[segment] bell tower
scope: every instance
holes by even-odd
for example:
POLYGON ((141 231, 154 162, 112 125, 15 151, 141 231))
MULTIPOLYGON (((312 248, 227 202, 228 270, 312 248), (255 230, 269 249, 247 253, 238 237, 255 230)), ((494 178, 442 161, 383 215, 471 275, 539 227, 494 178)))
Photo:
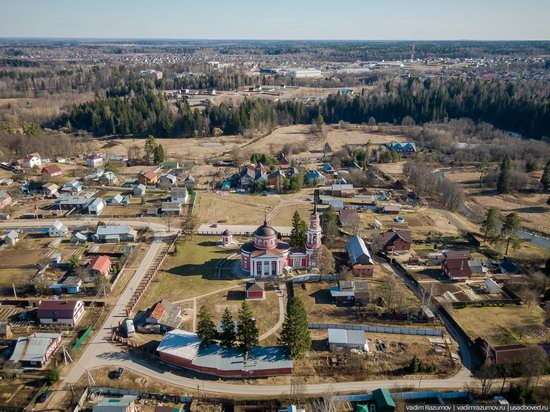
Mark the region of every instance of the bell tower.
POLYGON ((319 214, 317 212, 317 204, 315 201, 314 207, 314 211, 310 217, 308 229, 307 233, 306 250, 307 253, 310 254, 315 250, 321 248, 321 243, 322 231, 321 227, 319 214))

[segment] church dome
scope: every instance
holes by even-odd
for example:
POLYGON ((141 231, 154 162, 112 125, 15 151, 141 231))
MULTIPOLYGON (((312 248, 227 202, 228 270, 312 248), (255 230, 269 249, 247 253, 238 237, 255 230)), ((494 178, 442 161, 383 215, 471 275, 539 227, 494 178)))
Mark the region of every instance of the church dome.
POLYGON ((264 221, 264 224, 258 227, 254 233, 255 236, 265 237, 269 237, 276 236, 277 234, 276 230, 272 227, 268 225, 264 221))

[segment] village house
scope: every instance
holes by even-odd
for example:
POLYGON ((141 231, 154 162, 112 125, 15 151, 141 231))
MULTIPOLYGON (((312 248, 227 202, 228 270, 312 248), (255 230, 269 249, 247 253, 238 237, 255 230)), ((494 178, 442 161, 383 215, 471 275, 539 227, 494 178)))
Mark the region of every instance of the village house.
POLYGON ((350 330, 344 329, 328 328, 328 340, 329 350, 332 352, 356 350, 364 352, 369 352, 369 348, 365 333, 363 330, 350 330))
POLYGON ((349 261, 352 268, 353 276, 360 277, 372 278, 374 271, 374 263, 367 247, 365 243, 361 237, 356 235, 351 237, 346 246, 349 261))
POLYGON ((470 253, 467 251, 448 251, 443 253, 442 270, 444 274, 452 280, 466 280, 470 279, 472 275, 472 271, 468 263, 470 259, 470 253))
POLYGON ((268 178, 269 168, 261 163, 256 164, 248 163, 241 166, 239 176, 239 185, 241 189, 249 191, 253 190, 255 182, 262 183, 267 183, 268 178))
POLYGON ((189 199, 189 195, 188 191, 186 187, 172 187, 171 190, 171 202, 175 203, 184 204, 188 203, 189 199))
POLYGON ((317 170, 314 170, 307 172, 304 177, 304 183, 309 186, 317 185, 321 185, 325 184, 326 179, 324 175, 318 171, 317 170))
POLYGON ((80 232, 76 232, 71 238, 70 241, 71 243, 76 244, 82 243, 82 244, 87 242, 87 235, 84 234, 80 232))
POLYGON ((340 224, 343 228, 355 228, 359 226, 361 221, 358 211, 354 209, 345 208, 338 211, 338 216, 340 224))
POLYGON ((79 300, 70 301, 64 300, 42 300, 38 306, 37 317, 41 324, 55 324, 76 325, 84 315, 85 311, 83 302, 79 300))
POLYGON ((117 194, 106 202, 112 205, 127 205, 129 204, 129 200, 127 197, 120 195, 122 194, 117 194))
POLYGON ((137 314, 134 320, 134 323, 140 332, 157 333, 163 334, 178 328, 183 321, 182 308, 164 299, 158 302, 157 302, 145 311, 137 314))
POLYGON ((13 230, 10 230, 4 237, 4 244, 8 246, 14 246, 19 240, 19 236, 17 231, 13 230))
POLYGON ((109 257, 104 255, 100 255, 92 259, 89 263, 89 267, 90 273, 94 276, 101 275, 107 277, 112 267, 112 263, 109 257))
POLYGON ((12 355, 9 360, 12 362, 20 364, 24 369, 41 369, 45 367, 58 348, 59 348, 62 342, 62 335, 58 333, 33 333, 32 335, 18 338, 12 355))
POLYGON ((88 205, 88 213, 92 215, 100 215, 105 207, 105 203, 102 198, 94 198, 88 205))
POLYGON ((264 282, 249 281, 251 282, 246 282, 245 286, 246 296, 246 300, 264 300, 266 296, 265 291, 265 286, 264 282))
POLYGON ((151 171, 147 171, 149 172, 142 172, 138 175, 138 179, 139 183, 140 183, 147 186, 155 186, 158 182, 158 176, 155 172, 151 171))
POLYGON ((99 154, 95 153, 90 155, 87 158, 87 166, 91 168, 95 168, 100 166, 102 165, 104 161, 104 157, 99 154))
POLYGON ((49 237, 63 237, 67 235, 69 230, 68 229, 66 225, 59 221, 55 221, 48 229, 48 233, 49 237))
POLYGON ((177 178, 175 175, 168 173, 169 174, 165 174, 160 177, 158 186, 163 189, 167 190, 171 188, 177 184, 177 178))
POLYGON ((95 233, 92 237, 94 241, 99 242, 111 243, 126 242, 135 242, 137 237, 137 231, 133 229, 127 225, 111 225, 109 226, 98 226, 95 233))
POLYGON ((65 290, 67 294, 76 294, 80 292, 80 289, 83 283, 82 279, 78 276, 68 276, 62 283, 61 285, 63 289, 64 290, 65 290))
POLYGON ((386 144, 385 147, 390 151, 398 154, 403 157, 410 157, 415 155, 417 151, 415 143, 411 142, 391 142, 390 144, 386 144))
POLYGON ((47 183, 42 186, 42 190, 44 194, 47 198, 50 198, 59 196, 59 187, 57 184, 53 183, 47 183))
POLYGON ((106 185, 110 186, 114 185, 118 183, 118 178, 114 172, 110 171, 105 171, 100 177, 99 175, 98 181, 100 185, 106 185))
POLYGON ((398 215, 401 211, 401 207, 398 205, 384 205, 382 208, 382 213, 392 215, 398 215))
POLYGON ((162 202, 161 205, 161 212, 166 215, 180 215, 182 211, 182 203, 174 202, 162 202))
POLYGON ((356 192, 352 184, 340 184, 336 183, 331 186, 331 188, 332 196, 337 197, 342 197, 347 198, 352 197, 355 193, 356 192))
POLYGON ((12 202, 12 198, 8 193, 4 191, 0 191, 0 209, 10 206, 12 202))
POLYGON ((81 210, 86 208, 90 202, 90 198, 86 195, 65 195, 55 200, 54 204, 60 209, 67 210, 76 209, 81 210))
POLYGON ((83 184, 77 180, 72 180, 68 182, 61 188, 61 192, 69 193, 75 195, 73 194, 77 194, 83 190, 83 184))
POLYGON ((20 159, 17 159, 17 164, 22 167, 27 168, 32 168, 36 167, 41 166, 42 162, 41 157, 39 153, 31 153, 20 159))
POLYGON ((352 303, 364 305, 368 304, 370 296, 368 289, 368 284, 366 280, 350 281, 346 281, 340 280, 336 286, 330 287, 330 293, 333 300, 337 303, 352 303))
POLYGON ((134 196, 144 196, 146 192, 146 186, 143 184, 139 184, 134 187, 132 192, 134 196))
POLYGON ((410 231, 400 230, 394 229, 390 229, 382 234, 382 251, 386 254, 390 254, 393 252, 398 253, 405 252, 409 251, 412 243, 412 239, 410 231))
POLYGON ((63 175, 63 170, 58 166, 54 164, 55 165, 49 165, 42 168, 41 173, 42 177, 50 179, 51 178, 59 177, 63 175))

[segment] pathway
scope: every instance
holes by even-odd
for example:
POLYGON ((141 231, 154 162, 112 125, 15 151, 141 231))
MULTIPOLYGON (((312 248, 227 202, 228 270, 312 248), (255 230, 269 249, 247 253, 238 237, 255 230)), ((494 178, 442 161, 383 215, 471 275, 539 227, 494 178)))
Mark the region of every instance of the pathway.
POLYGON ((262 341, 266 339, 277 332, 282 326, 284 322, 286 313, 285 297, 283 293, 282 295, 278 296, 279 314, 279 318, 276 324, 269 330, 263 334, 259 337, 259 341, 262 341))

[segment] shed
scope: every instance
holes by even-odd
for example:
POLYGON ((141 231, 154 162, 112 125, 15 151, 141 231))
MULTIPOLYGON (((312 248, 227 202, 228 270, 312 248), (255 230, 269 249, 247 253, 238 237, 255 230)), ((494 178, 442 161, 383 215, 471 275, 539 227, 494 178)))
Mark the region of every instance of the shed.
POLYGON ((258 282, 252 281, 254 282, 247 282, 246 285, 246 300, 261 300, 265 299, 266 295, 265 294, 265 286, 264 282, 258 282))
POLYGON ((328 342, 330 351, 337 351, 354 349, 366 352, 370 351, 368 345, 365 335, 365 332, 361 330, 356 330, 338 329, 332 328, 334 329, 328 329, 328 342))
POLYGON ((105 398, 101 400, 98 404, 93 407, 93 412, 133 412, 137 411, 135 404, 137 397, 132 395, 125 395, 120 398, 105 398))
POLYGON ((9 246, 14 246, 19 240, 18 232, 14 230, 11 230, 4 238, 4 243, 9 246))
POLYGON ((143 184, 139 184, 133 188, 133 195, 136 196, 142 196, 145 194, 146 190, 146 186, 143 184))

